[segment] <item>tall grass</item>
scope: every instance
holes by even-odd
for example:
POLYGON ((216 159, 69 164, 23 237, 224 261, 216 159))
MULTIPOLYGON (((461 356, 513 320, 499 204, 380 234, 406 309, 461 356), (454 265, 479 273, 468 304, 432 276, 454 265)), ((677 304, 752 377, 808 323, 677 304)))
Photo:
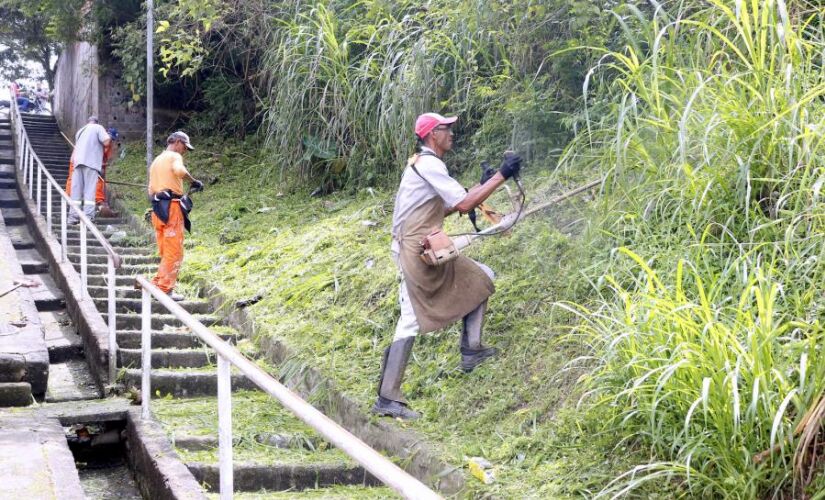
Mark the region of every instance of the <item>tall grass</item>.
POLYGON ((305 175, 321 172, 341 174, 345 180, 370 183, 379 178, 396 178, 399 164, 412 152, 415 141, 410 127, 417 115, 427 110, 461 115, 456 130, 464 141, 471 134, 478 154, 499 154, 507 146, 515 146, 534 156, 565 144, 570 134, 560 112, 571 107, 573 92, 567 88, 572 80, 577 89, 584 71, 577 66, 588 57, 567 54, 560 69, 545 61, 548 53, 569 43, 568 35, 584 43, 592 30, 598 38, 604 30, 599 2, 580 0, 450 0, 424 3, 405 0, 326 0, 309 2, 285 2, 275 21, 261 69, 266 98, 264 107, 265 136, 282 174, 288 171, 305 175), (573 33, 564 23, 578 23, 573 33), (582 4, 581 13, 573 9, 582 4))
POLYGON ((622 8, 615 13, 625 22, 644 25, 622 51, 607 52, 585 82, 589 109, 601 109, 566 151, 565 165, 599 164, 607 174, 600 241, 618 249, 606 259, 606 272, 597 282, 600 299, 584 305, 561 304, 582 317, 574 334, 592 349, 590 355, 576 361, 595 364, 585 402, 610 409, 609 428, 619 429, 623 440, 649 450, 650 460, 616 479, 601 494, 623 495, 645 483, 655 482, 683 496, 745 498, 800 495, 818 488, 804 468, 821 467, 811 440, 798 449, 797 424, 807 424, 808 435, 821 435, 820 422, 805 415, 825 391, 825 358, 821 355, 824 265, 823 212, 820 194, 825 178, 822 61, 825 46, 821 11, 798 1, 789 6, 782 0, 713 1, 707 2, 670 2, 658 9, 650 20, 636 9, 622 8), (795 450, 807 457, 793 468, 795 450))
MULTIPOLYGON (((268 77, 267 138, 286 166, 294 166, 312 159, 310 155, 328 160, 324 166, 338 173, 347 161, 352 163, 351 176, 381 172, 381 166, 408 155, 413 146, 410 126, 416 115, 426 109, 440 109, 449 104, 452 112, 462 112, 465 120, 480 112, 481 100, 470 98, 481 72, 506 82, 510 64, 503 50, 499 50, 496 35, 486 30, 477 31, 462 26, 458 14, 441 9, 436 15, 425 15, 417 6, 384 4, 382 9, 373 2, 351 2, 347 6, 318 2, 297 10, 294 15, 281 21, 264 64, 268 77)), ((482 2, 470 2, 480 11, 482 2)), ((464 17, 475 18, 472 12, 464 17)))

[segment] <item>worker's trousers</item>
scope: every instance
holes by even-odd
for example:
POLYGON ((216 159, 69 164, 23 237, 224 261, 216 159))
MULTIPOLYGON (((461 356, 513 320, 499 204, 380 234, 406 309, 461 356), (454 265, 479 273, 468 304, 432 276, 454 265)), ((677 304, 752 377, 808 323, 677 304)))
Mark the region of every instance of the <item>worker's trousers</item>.
MULTIPOLYGON (((95 197, 99 172, 92 168, 82 165, 77 165, 72 174, 71 183, 72 187, 71 192, 72 203, 77 206, 81 207, 86 216, 93 220, 95 216, 95 197)), ((68 218, 69 223, 77 222, 79 217, 70 210, 68 218)))
MULTIPOLYGON (((416 336, 419 332, 420 328, 413 309, 400 263, 399 255, 393 251, 391 254, 400 274, 399 293, 400 317, 395 330, 393 341, 416 336)), ((491 280, 495 278, 495 273, 487 266, 481 263, 474 261, 487 275, 491 280)))
POLYGON ((159 253, 161 258, 157 273, 151 282, 168 294, 174 289, 183 259, 184 249, 184 220, 179 201, 174 200, 170 203, 168 220, 165 224, 156 214, 152 213, 152 223, 155 229, 159 253))
MULTIPOLYGON (((105 177, 106 169, 106 164, 104 163, 100 175, 97 179, 97 185, 95 197, 96 204, 100 204, 105 203, 105 185, 103 179, 100 177, 105 177)), ((65 190, 70 197, 71 195, 71 185, 74 169, 74 164, 70 160, 69 168, 69 172, 65 190)))

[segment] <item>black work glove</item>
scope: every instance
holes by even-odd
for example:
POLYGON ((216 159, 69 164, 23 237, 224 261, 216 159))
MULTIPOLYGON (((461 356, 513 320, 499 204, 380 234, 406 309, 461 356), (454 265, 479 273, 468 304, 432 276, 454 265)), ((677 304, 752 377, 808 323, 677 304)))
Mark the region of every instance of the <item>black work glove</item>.
POLYGON ((484 161, 481 163, 482 175, 480 180, 480 184, 485 184, 497 171, 491 167, 488 162, 484 161))
POLYGON ((164 200, 169 200, 173 199, 171 193, 167 190, 166 190, 155 193, 152 199, 156 202, 164 200))
POLYGON ((198 180, 193 180, 190 186, 190 192, 192 193, 199 192, 203 191, 204 187, 204 183, 202 181, 198 180))
POLYGON ((506 152, 503 160, 499 169, 499 171, 505 179, 509 179, 512 177, 518 177, 521 167, 521 160, 520 156, 512 152, 506 152))

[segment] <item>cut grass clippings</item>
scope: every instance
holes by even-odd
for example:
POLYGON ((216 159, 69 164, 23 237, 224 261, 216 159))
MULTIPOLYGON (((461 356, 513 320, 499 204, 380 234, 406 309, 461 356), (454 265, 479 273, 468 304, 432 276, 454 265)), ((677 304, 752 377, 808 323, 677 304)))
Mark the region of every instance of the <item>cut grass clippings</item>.
MULTIPOLYGON (((465 468, 467 457, 482 456, 494 463, 498 477, 493 485, 483 485, 468 476, 468 494, 542 498, 594 493, 621 470, 629 447, 618 453, 612 450, 613 436, 593 434, 574 408, 564 409, 577 389, 578 372, 564 368, 578 353, 559 348, 557 338, 567 332, 570 316, 553 308, 554 301, 578 299, 590 287, 582 275, 593 262, 594 249, 578 244, 575 234, 588 231, 586 196, 526 221, 506 236, 489 238, 469 250, 468 255, 491 266, 497 272, 497 292, 490 301, 484 339, 501 349, 502 355, 467 375, 459 370, 459 325, 418 338, 403 387, 412 405, 424 415, 419 422, 395 424, 422 433, 450 465, 465 468)), ((202 147, 185 160, 194 176, 208 180, 205 192, 194 195, 193 232, 186 238, 186 256, 180 279, 191 284, 203 280, 220 285, 230 301, 248 299, 260 293, 262 299, 250 307, 258 323, 258 333, 285 341, 298 355, 291 363, 306 364, 319 370, 367 412, 374 400, 382 352, 391 340, 397 316, 397 272, 389 257, 389 230, 394 193, 392 189, 369 189, 312 199, 306 191, 278 185, 256 175, 261 158, 226 159, 243 146, 197 138, 202 147)), ((588 179, 586 171, 565 178, 563 187, 557 174, 541 174, 536 166, 526 180, 530 198, 541 199, 588 179)), ((117 180, 141 182, 145 175, 143 155, 136 143, 110 174, 117 180)), ((123 201, 140 215, 147 208, 140 192, 123 192, 123 201)), ((450 218, 447 228, 454 233, 471 229, 466 218, 450 218)), ((502 191, 491 202, 506 212, 510 203, 502 191)))

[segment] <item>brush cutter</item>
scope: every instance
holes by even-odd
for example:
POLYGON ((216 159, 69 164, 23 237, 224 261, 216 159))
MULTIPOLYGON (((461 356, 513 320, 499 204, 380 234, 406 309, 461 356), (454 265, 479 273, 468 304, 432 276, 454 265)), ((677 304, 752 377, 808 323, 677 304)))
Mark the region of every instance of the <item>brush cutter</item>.
MULTIPOLYGON (((479 233, 466 233, 455 235, 450 235, 457 249, 461 250, 467 247, 481 237, 501 234, 509 230, 516 224, 526 217, 560 203, 568 199, 600 185, 604 180, 602 177, 591 181, 559 195, 547 201, 525 210, 523 202, 514 212, 504 216, 499 223, 484 230, 479 233)), ((522 194, 523 192, 520 181, 516 180, 522 194)))

